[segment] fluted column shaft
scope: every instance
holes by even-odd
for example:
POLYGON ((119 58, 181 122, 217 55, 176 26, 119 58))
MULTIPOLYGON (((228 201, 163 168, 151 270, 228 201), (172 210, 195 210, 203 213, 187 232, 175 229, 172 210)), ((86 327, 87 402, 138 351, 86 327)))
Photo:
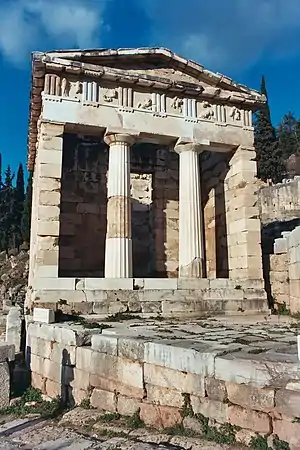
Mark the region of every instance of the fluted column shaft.
POLYGON ((132 277, 132 246, 131 223, 130 177, 130 147, 134 141, 131 136, 124 134, 110 134, 105 136, 105 141, 109 146, 109 159, 108 180, 107 189, 108 187, 107 220, 107 229, 105 251, 105 278, 128 278, 132 277))
POLYGON ((179 206, 179 277, 184 278, 199 278, 203 277, 204 267, 203 235, 201 193, 200 175, 199 164, 199 154, 202 150, 200 145, 190 143, 186 144, 180 144, 175 147, 175 151, 180 155, 179 206))

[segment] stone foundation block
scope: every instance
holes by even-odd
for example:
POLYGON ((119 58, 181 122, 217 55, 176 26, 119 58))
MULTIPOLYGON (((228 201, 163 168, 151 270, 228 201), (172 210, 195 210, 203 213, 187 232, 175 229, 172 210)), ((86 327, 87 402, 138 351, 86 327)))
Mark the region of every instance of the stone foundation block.
POLYGON ((256 432, 261 433, 267 434, 271 432, 271 420, 269 416, 265 413, 259 412, 252 410, 248 410, 235 405, 233 405, 228 407, 228 422, 233 425, 238 426, 242 428, 249 429, 256 432))
POLYGON ((181 290, 191 289, 194 290, 204 290, 209 288, 209 279, 201 278, 203 279, 194 279, 182 278, 178 278, 178 289, 181 290))
POLYGON ((123 338, 121 337, 119 338, 118 339, 118 356, 119 356, 126 359, 143 362, 144 360, 144 347, 145 341, 138 339, 123 338))
POLYGON ((61 384, 49 379, 47 379, 46 382, 46 386, 45 393, 51 398, 56 398, 58 397, 63 398, 65 394, 64 395, 63 389, 64 391, 65 387, 61 385, 61 384))
POLYGON ((291 450, 298 450, 300 447, 300 423, 284 421, 285 420, 273 420, 273 431, 274 435, 277 435, 279 439, 290 444, 291 450))
POLYGON ((285 238, 276 238, 274 244, 274 252, 275 254, 279 254, 286 253, 287 251, 287 239, 285 238))
POLYGON ((111 412, 116 412, 117 410, 117 399, 115 393, 105 391, 98 389, 95 388, 92 393, 90 400, 90 403, 93 408, 103 409, 103 410, 111 412))
POLYGON ((125 416, 131 416, 137 412, 140 408, 141 407, 141 403, 136 399, 131 398, 120 395, 118 395, 117 398, 117 411, 120 415, 125 416))
POLYGON ((145 392, 143 388, 136 388, 106 378, 98 377, 100 376, 89 374, 89 382, 92 387, 95 387, 105 391, 114 392, 130 398, 141 399, 145 398, 145 392))
MULTIPOLYGON (((54 291, 59 290, 71 290, 71 291, 75 290, 75 279, 69 278, 35 278, 34 282, 33 283, 33 288, 36 290, 54 291)), ((43 320, 35 320, 40 322, 43 320)), ((52 322, 45 322, 48 323, 54 323, 52 322)))
POLYGON ((35 337, 36 336, 30 336, 30 339, 28 339, 28 342, 30 350, 31 355, 36 355, 42 358, 46 358, 50 359, 51 351, 51 341, 49 341, 35 337))
POLYGON ((120 289, 125 290, 133 290, 133 279, 131 278, 116 279, 102 278, 86 278, 85 281, 85 289, 88 290, 111 290, 116 291, 120 289))
POLYGON ((86 371, 83 371, 76 368, 74 368, 73 371, 73 380, 70 379, 70 386, 72 386, 75 390, 79 390, 81 389, 87 391, 90 387, 90 376, 88 372, 88 367, 86 371))
POLYGON ((151 384, 157 386, 173 390, 183 393, 191 394, 204 397, 205 395, 204 381, 204 377, 196 374, 186 373, 160 366, 151 364, 144 363, 144 379, 145 383, 151 384))
POLYGON ((113 336, 99 335, 93 335, 91 339, 91 344, 92 350, 93 350, 113 356, 117 356, 118 354, 118 338, 113 336))
POLYGON ((127 359, 109 355, 107 354, 97 352, 87 348, 81 348, 77 347, 77 368, 83 370, 89 367, 89 372, 94 375, 109 379, 136 388, 143 389, 143 373, 141 364, 127 359))
POLYGON ((293 418, 300 417, 300 392, 296 392, 291 390, 283 389, 279 389, 275 395, 275 399, 276 411, 286 416, 293 418))
POLYGON ((89 399, 90 395, 90 392, 86 390, 83 389, 69 388, 68 393, 68 397, 72 405, 73 402, 75 406, 76 405, 79 405, 85 400, 89 399))
POLYGON ((214 360, 218 353, 210 348, 203 345, 198 351, 190 348, 181 348, 178 346, 173 345, 173 346, 160 343, 150 342, 145 342, 145 362, 148 363, 172 369, 196 374, 204 376, 214 375, 214 360))
POLYGON ((41 375, 34 372, 31 372, 31 383, 32 387, 33 387, 40 390, 41 392, 45 394, 46 392, 46 378, 41 375))
POLYGON ((228 395, 228 399, 231 403, 247 408, 259 411, 265 412, 269 412, 273 410, 275 405, 274 401, 275 391, 274 389, 260 389, 240 384, 230 383, 226 383, 227 391, 228 395))
POLYGON ((0 409, 3 409, 9 406, 10 396, 10 374, 9 367, 7 362, 1 362, 0 365, 0 409))
POLYGON ((242 430, 237 431, 235 435, 236 442, 247 446, 250 446, 252 439, 257 437, 257 435, 255 432, 248 430, 244 429, 240 429, 242 430))
POLYGON ((71 346, 65 345, 55 342, 50 342, 50 355, 49 359, 55 363, 67 366, 75 366, 76 364, 76 348, 75 346, 71 346))
POLYGON ((166 289, 175 290, 179 287, 178 286, 177 278, 156 278, 150 279, 152 278, 146 278, 144 281, 144 290, 155 290, 166 289))
POLYGON ((228 418, 228 404, 213 400, 191 396, 191 403, 193 410, 194 414, 201 414, 207 417, 215 420, 219 423, 223 423, 227 422, 228 418))
POLYGON ((13 361, 14 361, 15 357, 15 347, 13 344, 9 344, 5 342, 6 343, 2 342, 0 344, 0 362, 13 361))
POLYGON ((159 406, 146 403, 141 403, 140 418, 145 424, 147 426, 159 429, 166 428, 171 428, 182 423, 182 417, 181 412, 178 408, 174 408, 165 406, 159 406))
POLYGON ((206 378, 205 381, 205 388, 207 395, 210 399, 218 401, 223 402, 227 399, 227 391, 226 386, 224 381, 213 378, 206 378))
POLYGON ((156 386, 150 384, 146 384, 147 400, 150 404, 151 403, 158 405, 175 407, 180 409, 184 406, 184 401, 183 397, 180 392, 173 390, 156 386))

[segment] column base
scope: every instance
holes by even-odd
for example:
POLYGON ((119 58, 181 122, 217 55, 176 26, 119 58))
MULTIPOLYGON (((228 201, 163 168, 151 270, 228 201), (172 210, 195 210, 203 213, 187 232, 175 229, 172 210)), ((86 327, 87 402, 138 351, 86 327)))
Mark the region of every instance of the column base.
POLYGON ((195 258, 191 263, 185 266, 180 266, 179 271, 179 277, 182 278, 203 278, 204 270, 204 263, 203 259, 199 258, 195 258))
POLYGON ((132 239, 121 237, 116 238, 106 238, 105 265, 105 278, 132 278, 133 274, 132 265, 132 239))

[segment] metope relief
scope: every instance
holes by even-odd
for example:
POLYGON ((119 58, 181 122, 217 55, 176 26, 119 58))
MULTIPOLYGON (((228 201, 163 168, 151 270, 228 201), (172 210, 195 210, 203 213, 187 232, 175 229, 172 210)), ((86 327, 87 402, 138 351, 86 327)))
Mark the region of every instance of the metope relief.
POLYGON ((200 119, 211 120, 215 120, 215 115, 216 117, 215 110, 215 105, 213 105, 209 102, 207 101, 203 101, 205 102, 199 103, 199 117, 200 119))
POLYGON ((102 89, 103 95, 103 101, 106 103, 114 103, 114 101, 118 99, 118 93, 117 89, 102 89))
POLYGON ((172 99, 171 100, 170 109, 171 107, 171 113, 176 113, 181 115, 183 113, 183 109, 184 99, 176 96, 172 99))
POLYGON ((138 102, 137 107, 139 109, 149 110, 153 110, 154 105, 153 104, 152 98, 147 98, 143 100, 138 102))
POLYGON ((229 115, 233 122, 240 122, 242 117, 241 114, 241 110, 236 107, 232 107, 229 115))

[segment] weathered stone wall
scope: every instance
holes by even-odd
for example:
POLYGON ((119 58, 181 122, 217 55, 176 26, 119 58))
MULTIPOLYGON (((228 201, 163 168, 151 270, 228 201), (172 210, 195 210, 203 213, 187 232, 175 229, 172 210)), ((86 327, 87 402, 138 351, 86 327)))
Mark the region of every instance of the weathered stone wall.
POLYGON ((255 153, 252 147, 246 148, 240 146, 234 153, 209 153, 205 152, 202 156, 202 197, 204 212, 205 236, 207 267, 207 276, 212 277, 228 277, 232 279, 258 279, 263 277, 262 270, 261 241, 260 224, 255 181, 256 170, 255 153))
POLYGON ((146 317, 158 314, 167 317, 201 317, 209 313, 218 314, 238 314, 245 311, 249 314, 268 312, 267 302, 262 280, 197 279, 193 280, 172 278, 168 279, 149 278, 141 279, 97 279, 89 278, 79 280, 75 278, 62 278, 57 280, 49 279, 45 285, 45 280, 41 280, 41 287, 32 293, 32 306, 50 308, 68 313, 87 314, 95 314, 105 316, 120 312, 128 312, 146 317))
POLYGON ((259 203, 260 215, 263 226, 273 222, 286 222, 295 219, 300 218, 300 205, 299 201, 300 195, 300 178, 296 176, 296 179, 288 182, 264 187, 259 190, 259 203))
POLYGON ((258 355, 235 350, 233 354, 224 353, 224 346, 197 344, 187 347, 187 342, 171 344, 162 340, 153 341, 113 335, 101 335, 99 330, 86 330, 61 324, 51 325, 32 323, 28 329, 27 358, 30 363, 32 385, 53 398, 60 396, 72 403, 79 404, 88 398, 92 407, 127 416, 137 413, 147 426, 155 428, 168 428, 179 426, 194 429, 199 423, 193 415, 201 416, 213 430, 228 433, 238 442, 250 444, 250 440, 265 436, 271 446, 272 438, 288 442, 294 450, 300 447, 300 426, 297 419, 300 415, 299 366, 295 355, 275 354, 275 359, 268 358, 260 359, 258 355))
POLYGON ((269 276, 270 286, 270 294, 273 302, 276 308, 280 308, 280 305, 284 305, 292 313, 300 313, 300 227, 296 227, 292 232, 283 232, 282 237, 275 239, 273 254, 270 255, 270 272, 269 276))
POLYGON ((289 306, 290 302, 288 267, 289 263, 287 255, 287 241, 285 245, 286 250, 281 253, 282 247, 282 236, 294 230, 300 223, 300 209, 299 205, 300 187, 300 180, 297 176, 294 180, 287 182, 260 188, 258 192, 258 202, 262 227, 261 234, 263 261, 264 277, 270 305, 276 308, 278 304, 289 306))

